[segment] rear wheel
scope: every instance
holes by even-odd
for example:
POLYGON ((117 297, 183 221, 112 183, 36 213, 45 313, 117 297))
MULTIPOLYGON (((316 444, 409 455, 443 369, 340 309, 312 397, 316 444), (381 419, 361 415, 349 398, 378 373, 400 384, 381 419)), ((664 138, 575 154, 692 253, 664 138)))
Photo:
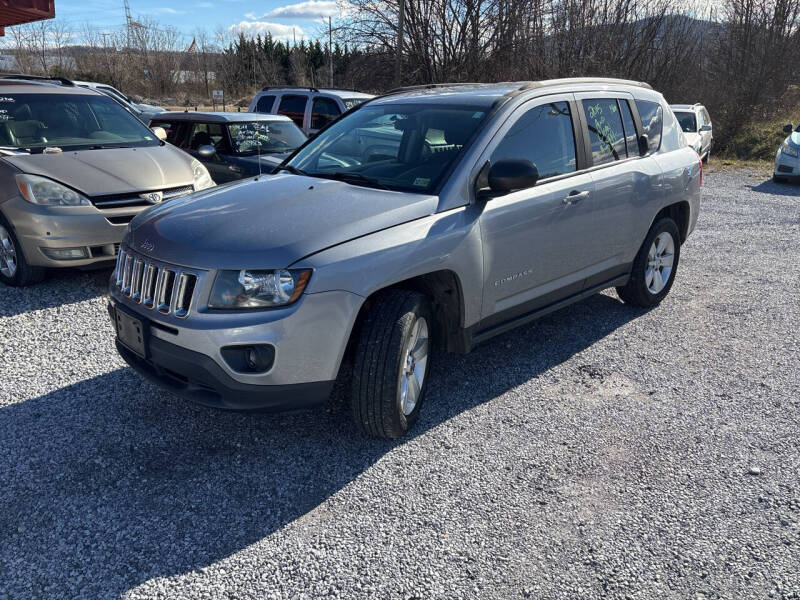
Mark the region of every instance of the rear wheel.
POLYGON ((429 300, 421 294, 405 290, 390 290, 379 295, 370 308, 363 323, 357 345, 353 371, 351 394, 351 408, 353 421, 365 434, 386 439, 402 437, 417 421, 426 391, 434 329, 433 314, 429 300))
POLYGON ((671 289, 677 270, 680 252, 680 240, 678 228, 671 218, 661 218, 652 226, 634 261, 630 278, 626 285, 616 288, 619 296, 626 303, 644 307, 651 307, 659 304, 671 289))
POLYGON ((38 282, 44 279, 45 272, 43 268, 29 265, 26 261, 16 237, 12 229, 6 220, 0 215, 0 282, 10 286, 27 286, 38 282))

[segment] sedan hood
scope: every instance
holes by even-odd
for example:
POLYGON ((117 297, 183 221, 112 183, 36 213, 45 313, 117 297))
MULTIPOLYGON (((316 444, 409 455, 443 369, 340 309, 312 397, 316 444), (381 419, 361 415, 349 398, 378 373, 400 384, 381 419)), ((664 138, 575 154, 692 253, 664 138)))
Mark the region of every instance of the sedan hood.
MULTIPOLYGON (((264 154, 260 156, 261 168, 266 175, 283 162, 283 160, 291 153, 281 153, 279 154, 264 154)), ((248 156, 244 157, 238 157, 236 158, 251 167, 254 173, 258 171, 259 157, 257 156, 248 156)))
POLYGON ((690 147, 693 147, 700 142, 700 137, 699 133, 689 132, 683 132, 686 139, 687 143, 690 147))
POLYGON ((287 174, 266 176, 212 189, 148 209, 133 220, 126 238, 127 244, 135 251, 169 263, 204 269, 282 268, 323 249, 390 227, 427 216, 436 211, 438 201, 436 196, 390 191, 357 186, 338 181, 287 174))
POLYGON ((90 197, 103 195, 136 192, 189 185, 193 183, 191 157, 169 144, 161 146, 70 151, 57 154, 26 154, 2 158, 23 172, 47 177, 65 184, 90 197))

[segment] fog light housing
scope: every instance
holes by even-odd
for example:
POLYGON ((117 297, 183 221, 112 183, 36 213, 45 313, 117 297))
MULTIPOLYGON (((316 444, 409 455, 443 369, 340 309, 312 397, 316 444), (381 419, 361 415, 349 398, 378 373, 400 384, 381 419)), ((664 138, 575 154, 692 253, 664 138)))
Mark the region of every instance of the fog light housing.
POLYGON ((275 356, 275 350, 274 346, 267 344, 252 344, 254 345, 232 346, 228 346, 221 349, 221 353, 224 359, 231 369, 238 372, 245 373, 264 373, 271 369, 273 365, 275 356))
POLYGON ((74 260, 87 259, 91 257, 88 247, 60 248, 46 248, 42 247, 41 250, 48 258, 55 260, 74 260))

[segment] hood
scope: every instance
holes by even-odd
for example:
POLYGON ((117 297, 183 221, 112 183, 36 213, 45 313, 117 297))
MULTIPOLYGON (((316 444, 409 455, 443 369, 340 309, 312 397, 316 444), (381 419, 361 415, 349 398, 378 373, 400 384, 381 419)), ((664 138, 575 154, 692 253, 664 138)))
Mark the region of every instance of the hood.
POLYGON ((61 182, 89 196, 136 192, 193 184, 191 157, 173 146, 167 144, 162 146, 69 151, 58 154, 28 154, 2 158, 23 172, 43 176, 61 182))
POLYGON ((687 143, 690 147, 693 147, 700 142, 701 139, 699 133, 691 132, 683 132, 686 139, 687 143))
POLYGON ((157 106, 143 103, 134 103, 134 106, 143 112, 147 112, 156 114, 157 113, 166 112, 166 110, 162 107, 157 106))
POLYGON ((133 220, 126 238, 127 244, 135 251, 169 263, 199 268, 237 269, 250 268, 282 268, 321 250, 370 233, 432 214, 436 211, 438 200, 436 196, 391 191, 355 186, 342 182, 288 174, 266 176, 212 189, 148 209, 133 220))

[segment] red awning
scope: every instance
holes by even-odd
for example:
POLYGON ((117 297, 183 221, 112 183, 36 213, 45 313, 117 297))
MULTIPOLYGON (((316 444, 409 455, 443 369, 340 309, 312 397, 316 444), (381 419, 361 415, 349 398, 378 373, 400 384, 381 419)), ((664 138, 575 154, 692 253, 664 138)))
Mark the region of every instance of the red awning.
POLYGON ((55 0, 0 0, 0 36, 4 35, 4 27, 16 25, 55 17, 55 8, 54 4, 55 0))

